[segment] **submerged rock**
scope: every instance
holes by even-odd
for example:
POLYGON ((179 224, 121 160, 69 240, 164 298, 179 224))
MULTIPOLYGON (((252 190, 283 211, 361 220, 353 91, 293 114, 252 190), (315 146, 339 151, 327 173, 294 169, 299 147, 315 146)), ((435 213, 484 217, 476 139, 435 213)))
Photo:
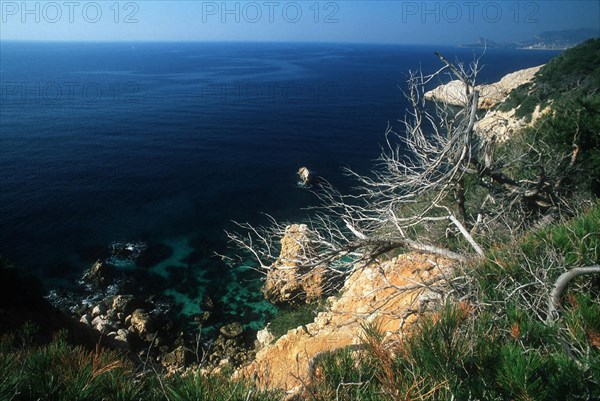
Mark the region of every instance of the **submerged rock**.
POLYGON ((215 307, 214 302, 211 297, 207 296, 209 295, 204 295, 202 298, 202 300, 200 306, 204 311, 212 311, 214 308, 215 307))
POLYGON ((169 258, 173 255, 174 251, 170 246, 164 244, 158 243, 149 243, 142 251, 136 260, 137 266, 147 268, 155 265, 169 258))

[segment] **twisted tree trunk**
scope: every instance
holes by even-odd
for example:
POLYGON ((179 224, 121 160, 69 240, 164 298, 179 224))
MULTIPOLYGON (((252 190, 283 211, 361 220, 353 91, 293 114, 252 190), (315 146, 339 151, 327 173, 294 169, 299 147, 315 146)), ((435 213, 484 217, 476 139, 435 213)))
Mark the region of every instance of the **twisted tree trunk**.
POLYGON ((600 265, 594 265, 596 266, 580 267, 574 268, 564 273, 557 279, 551 292, 548 307, 547 323, 550 323, 558 319, 561 300, 561 298, 571 280, 582 275, 591 274, 600 274, 600 265))

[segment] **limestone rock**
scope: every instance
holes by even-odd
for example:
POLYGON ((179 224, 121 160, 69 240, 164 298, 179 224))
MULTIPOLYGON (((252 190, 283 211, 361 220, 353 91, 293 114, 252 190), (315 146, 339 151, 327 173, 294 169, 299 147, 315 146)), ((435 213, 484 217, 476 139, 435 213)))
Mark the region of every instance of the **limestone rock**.
POLYGON ((93 317, 95 317, 106 314, 106 307, 102 304, 98 304, 100 305, 97 305, 93 308, 91 313, 93 317))
POLYGON ((82 315, 80 319, 80 322, 86 324, 87 326, 91 326, 92 324, 92 318, 89 314, 85 313, 87 314, 82 315))
POLYGON ((111 332, 115 330, 115 326, 117 326, 113 322, 100 316, 99 316, 95 318, 94 318, 91 323, 94 328, 98 331, 104 334, 110 333, 111 332))
POLYGON ((243 327, 240 323, 236 322, 229 324, 221 327, 219 331, 221 335, 228 339, 233 339, 238 337, 242 335, 243 331, 243 327))
POLYGON ((117 330, 117 335, 115 338, 115 339, 120 341, 127 342, 130 334, 131 333, 124 329, 121 329, 117 330))
POLYGON ((385 334, 389 342, 393 342, 415 321, 420 310, 427 309, 428 303, 435 302, 435 294, 430 294, 428 289, 413 284, 425 281, 430 282, 449 274, 452 266, 450 261, 436 256, 414 253, 410 253, 385 262, 374 262, 370 265, 358 270, 348 278, 339 298, 330 298, 332 303, 330 307, 315 318, 314 322, 290 331, 275 342, 259 350, 251 364, 236 372, 236 376, 256 377, 259 383, 267 383, 268 388, 292 389, 309 381, 308 373, 310 363, 317 354, 344 348, 351 345, 360 343, 363 332, 362 325, 369 322, 376 323, 385 334), (400 293, 395 287, 410 287, 400 293))
MULTIPOLYGON (((529 82, 533 79, 535 75, 543 66, 539 66, 517 71, 504 76, 500 81, 490 84, 478 85, 474 88, 480 92, 480 99, 478 107, 484 109, 488 109, 499 103, 503 102, 508 96, 511 91, 521 85, 529 82)), ((465 84, 459 80, 453 80, 446 84, 439 86, 432 90, 425 93, 425 99, 445 103, 456 106, 464 106, 467 100, 465 84)))
POLYGON ((112 303, 112 309, 117 313, 123 313, 126 315, 130 314, 142 304, 141 302, 135 300, 132 295, 118 295, 113 298, 112 303))
POLYGON ((150 315, 142 309, 137 309, 131 314, 130 323, 132 328, 138 333, 141 338, 144 338, 148 334, 152 332, 154 328, 150 315))
POLYGON ((257 349, 261 349, 269 345, 274 339, 274 335, 269 331, 268 327, 265 327, 265 328, 257 332, 257 338, 255 344, 255 348, 257 349))
POLYGON ((186 366, 186 364, 190 362, 192 354, 187 348, 183 346, 179 346, 169 353, 164 356, 162 360, 162 364, 166 366, 182 367, 186 366))
POLYGON ((262 289, 265 299, 274 304, 297 304, 305 302, 313 302, 324 296, 326 284, 329 278, 327 270, 323 267, 308 269, 299 266, 310 258, 312 251, 309 236, 309 228, 305 225, 294 224, 287 227, 281 242, 280 256, 268 272, 266 281, 262 289))
POLYGON ((515 115, 517 109, 512 109, 507 111, 493 110, 488 111, 480 120, 475 123, 474 130, 481 136, 488 139, 493 138, 499 143, 503 143, 507 140, 514 134, 526 127, 532 126, 539 118, 550 112, 550 106, 540 111, 539 104, 534 111, 529 121, 523 118, 518 119, 515 115))
POLYGON ((301 167, 298 171, 298 175, 300 180, 300 183, 304 186, 308 186, 312 183, 313 179, 312 174, 309 169, 305 167, 301 167))

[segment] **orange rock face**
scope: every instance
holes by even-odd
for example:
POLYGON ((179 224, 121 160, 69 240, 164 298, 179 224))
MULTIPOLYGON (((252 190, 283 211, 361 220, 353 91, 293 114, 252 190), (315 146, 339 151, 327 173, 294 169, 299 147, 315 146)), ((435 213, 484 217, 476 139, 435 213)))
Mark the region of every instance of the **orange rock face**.
POLYGON ((323 296, 327 278, 327 269, 318 266, 308 270, 298 267, 309 259, 312 251, 308 234, 308 226, 295 224, 287 227, 281 242, 281 249, 280 256, 268 272, 266 281, 262 291, 269 302, 276 304, 297 304, 306 302, 310 303, 318 300, 323 296))
POLYGON ((357 270, 347 281, 339 299, 330 298, 331 305, 326 312, 319 313, 313 323, 291 330, 276 342, 260 350, 252 363, 237 374, 255 378, 263 387, 290 390, 307 382, 310 362, 319 353, 361 343, 362 325, 366 323, 375 323, 389 336, 400 335, 415 319, 428 302, 440 298, 440 294, 427 289, 422 285, 437 282, 443 273, 449 273, 451 262, 435 256, 413 253, 408 253, 389 261, 372 264, 357 270))

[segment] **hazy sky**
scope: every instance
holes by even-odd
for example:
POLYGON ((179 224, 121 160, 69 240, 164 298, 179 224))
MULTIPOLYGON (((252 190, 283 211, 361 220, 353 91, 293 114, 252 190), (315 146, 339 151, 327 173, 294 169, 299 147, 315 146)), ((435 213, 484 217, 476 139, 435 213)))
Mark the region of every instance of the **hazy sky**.
POLYGON ((480 36, 501 42, 526 39, 544 31, 583 28, 600 28, 600 1, 379 1, 375 0, 301 1, 167 1, 161 0, 111 1, 12 1, 0 0, 0 40, 123 41, 284 41, 359 42, 426 44, 455 44, 476 42, 480 36))

